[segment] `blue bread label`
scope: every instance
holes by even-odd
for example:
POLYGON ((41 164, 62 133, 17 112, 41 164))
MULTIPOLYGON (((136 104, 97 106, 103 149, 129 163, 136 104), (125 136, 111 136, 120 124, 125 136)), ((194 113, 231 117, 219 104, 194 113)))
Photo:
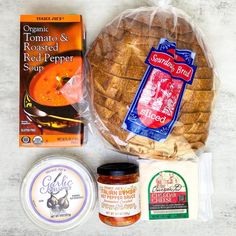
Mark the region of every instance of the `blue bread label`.
POLYGON ((187 84, 192 84, 197 67, 194 64, 195 53, 189 50, 176 49, 176 42, 171 42, 164 38, 162 38, 157 48, 158 49, 152 48, 145 62, 148 66, 132 103, 122 125, 124 129, 135 134, 149 138, 156 141, 165 141, 172 129, 177 119, 183 95, 187 84))

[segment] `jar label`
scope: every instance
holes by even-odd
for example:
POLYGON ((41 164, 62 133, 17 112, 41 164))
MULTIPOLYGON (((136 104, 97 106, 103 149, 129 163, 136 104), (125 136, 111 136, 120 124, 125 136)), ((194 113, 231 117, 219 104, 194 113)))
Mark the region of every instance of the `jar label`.
POLYGON ((188 195, 188 190, 187 185, 185 181, 182 176, 177 173, 173 171, 161 171, 152 178, 149 184, 148 189, 149 220, 164 219, 185 218, 189 218, 188 195))
POLYGON ((126 184, 122 185, 113 185, 98 183, 99 208, 99 211, 102 215, 112 217, 126 217, 135 215, 139 213, 140 213, 140 204, 139 187, 139 183, 126 184))
POLYGON ((30 204, 32 208, 34 213, 40 218, 46 221, 54 223, 62 223, 70 221, 79 215, 83 209, 86 203, 87 199, 87 189, 85 184, 79 173, 71 167, 63 165, 55 165, 44 169, 36 175, 31 183, 29 192, 29 196, 30 204))

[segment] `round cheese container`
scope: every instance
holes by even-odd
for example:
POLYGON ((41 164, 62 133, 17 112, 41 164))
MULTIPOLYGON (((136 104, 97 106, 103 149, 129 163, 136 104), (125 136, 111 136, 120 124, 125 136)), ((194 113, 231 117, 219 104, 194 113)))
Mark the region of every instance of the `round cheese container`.
POLYGON ((88 219, 95 207, 97 190, 96 183, 90 170, 81 162, 76 160, 76 158, 59 155, 55 156, 48 156, 40 160, 29 170, 22 183, 21 190, 21 200, 23 208, 30 219, 37 225, 47 230, 56 231, 62 231, 70 229, 79 225, 88 219))

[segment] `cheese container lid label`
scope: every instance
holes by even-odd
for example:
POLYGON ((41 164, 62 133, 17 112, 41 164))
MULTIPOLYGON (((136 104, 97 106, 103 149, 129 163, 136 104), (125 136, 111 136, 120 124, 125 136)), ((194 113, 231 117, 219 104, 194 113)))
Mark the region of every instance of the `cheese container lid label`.
POLYGON ((37 224, 47 229, 59 231, 74 227, 87 217, 89 213, 93 208, 95 203, 96 187, 93 178, 83 164, 72 159, 69 159, 65 157, 62 159, 54 157, 37 163, 29 172, 23 182, 22 186, 21 195, 23 206, 28 216, 37 224))
POLYGON ((36 175, 31 184, 29 194, 30 203, 33 209, 38 216, 50 222, 64 222, 69 221, 76 217, 83 209, 86 203, 87 199, 87 188, 83 180, 80 175, 76 170, 65 165, 54 165, 43 170, 37 175, 36 175))

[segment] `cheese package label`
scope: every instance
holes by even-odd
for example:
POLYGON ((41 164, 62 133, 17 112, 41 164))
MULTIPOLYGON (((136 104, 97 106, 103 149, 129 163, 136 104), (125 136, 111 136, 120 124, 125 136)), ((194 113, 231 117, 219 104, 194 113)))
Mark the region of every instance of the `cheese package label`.
POLYGON ((147 160, 140 160, 139 163, 140 171, 141 205, 142 219, 145 220, 179 219, 197 219, 198 215, 199 202, 198 198, 199 194, 198 172, 199 166, 197 161, 173 161, 155 160, 151 161, 147 160))

